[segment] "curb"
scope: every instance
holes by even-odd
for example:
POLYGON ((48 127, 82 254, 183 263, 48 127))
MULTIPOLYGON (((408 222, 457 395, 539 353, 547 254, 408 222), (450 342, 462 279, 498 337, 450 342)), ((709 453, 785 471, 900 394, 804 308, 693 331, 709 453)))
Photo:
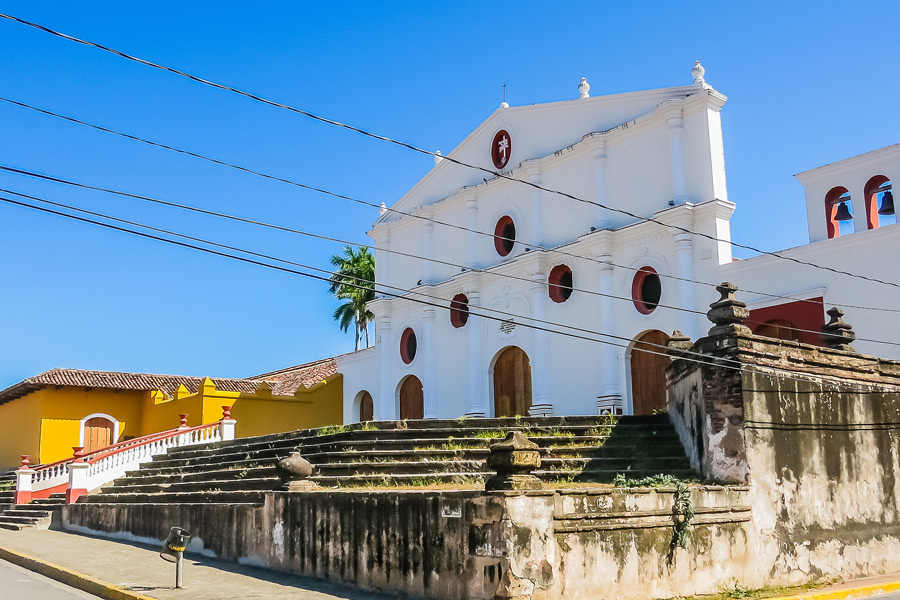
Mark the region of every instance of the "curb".
POLYGON ((108 600, 157 600, 151 597, 136 593, 114 585, 28 555, 0 547, 0 558, 14 564, 60 582, 71 587, 87 592, 108 600))
POLYGON ((852 598, 858 598, 894 592, 900 590, 900 581, 895 581, 876 584, 830 591, 815 592, 797 595, 785 596, 767 599, 768 600, 844 600, 852 598))

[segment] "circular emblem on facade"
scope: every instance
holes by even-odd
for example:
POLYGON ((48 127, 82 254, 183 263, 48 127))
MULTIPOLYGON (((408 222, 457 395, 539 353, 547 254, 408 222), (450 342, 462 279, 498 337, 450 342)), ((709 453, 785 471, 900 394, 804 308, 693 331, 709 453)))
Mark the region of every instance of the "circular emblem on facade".
POLYGON ((500 130, 495 135, 492 142, 491 151, 491 156, 493 164, 497 169, 502 169, 508 164, 511 153, 511 138, 508 132, 504 130, 500 130))

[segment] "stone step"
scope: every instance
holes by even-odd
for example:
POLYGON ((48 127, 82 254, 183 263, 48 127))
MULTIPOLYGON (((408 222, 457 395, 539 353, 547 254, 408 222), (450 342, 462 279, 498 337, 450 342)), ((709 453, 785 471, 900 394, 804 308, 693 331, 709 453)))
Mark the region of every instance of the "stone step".
POLYGON ((373 486, 399 486, 422 487, 439 484, 458 484, 475 483, 482 485, 485 477, 491 473, 484 472, 456 472, 452 473, 433 473, 425 475, 419 474, 400 474, 391 476, 379 475, 337 476, 312 476, 311 480, 326 488, 362 487, 373 486))
POLYGON ((15 531, 20 531, 26 529, 35 529, 37 528, 36 524, 32 523, 27 524, 15 523, 7 523, 0 520, 0 529, 10 530, 15 531))
POLYGON ((375 475, 387 476, 400 475, 429 475, 433 473, 460 473, 483 472, 487 470, 484 461, 479 461, 457 460, 459 461, 403 461, 376 463, 349 463, 321 464, 316 466, 315 474, 319 476, 342 476, 375 475))
POLYGON ((281 458, 273 457, 229 462, 212 461, 208 462, 199 462, 190 465, 157 467, 152 463, 143 465, 139 470, 131 471, 125 474, 125 478, 138 478, 146 476, 175 475, 213 471, 241 470, 250 468, 267 467, 274 467, 281 458))
POLYGON ((3 522, 17 524, 35 524, 45 520, 50 520, 50 514, 42 517, 30 515, 20 516, 4 514, 0 516, 0 522, 3 522))
POLYGON ((287 446, 289 447, 260 450, 248 452, 212 454, 201 456, 184 458, 156 460, 142 465, 142 469, 147 469, 151 470, 162 469, 192 468, 199 465, 209 464, 213 462, 223 465, 258 460, 279 460, 293 451, 297 451, 296 446, 287 446))
POLYGON ((4 511, 0 515, 0 517, 13 516, 19 516, 39 518, 48 517, 52 515, 52 512, 48 510, 44 510, 38 507, 33 507, 30 505, 16 505, 15 507, 4 511))
POLYGON ((131 492, 95 494, 82 497, 77 504, 120 504, 124 503, 137 504, 202 504, 206 505, 225 504, 248 504, 256 506, 262 505, 265 491, 259 490, 251 490, 249 491, 208 491, 153 493, 139 493, 131 492))
MULTIPOLYGON (((625 470, 620 469, 610 470, 593 470, 577 471, 555 470, 537 470, 532 473, 542 480, 548 482, 556 482, 563 481, 585 483, 612 483, 616 477, 620 474, 632 479, 640 479, 646 477, 650 477, 660 474, 661 470, 657 468, 645 468, 625 470)), ((664 470, 664 474, 687 480, 697 479, 698 475, 692 469, 688 468, 672 468, 664 470)))
POLYGON ((158 494, 228 491, 243 491, 272 490, 279 486, 281 481, 277 478, 269 478, 216 480, 193 482, 144 483, 139 480, 123 485, 114 485, 103 488, 100 495, 129 493, 158 494))
MULTIPOLYGON (((188 448, 171 450, 165 455, 155 456, 151 464, 164 463, 194 459, 207 459, 213 456, 244 455, 266 450, 279 449, 295 449, 299 446, 299 442, 293 438, 279 441, 268 441, 264 442, 250 441, 222 446, 201 447, 193 446, 188 448)), ((249 441, 254 438, 245 438, 249 441)))
MULTIPOLYGON (((277 471, 274 463, 268 466, 238 469, 221 469, 187 470, 178 472, 153 474, 149 472, 139 476, 131 475, 117 479, 110 485, 123 487, 135 484, 153 484, 183 482, 200 482, 222 480, 242 480, 264 478, 277 478, 277 471)), ((214 467, 219 465, 209 465, 214 467)))

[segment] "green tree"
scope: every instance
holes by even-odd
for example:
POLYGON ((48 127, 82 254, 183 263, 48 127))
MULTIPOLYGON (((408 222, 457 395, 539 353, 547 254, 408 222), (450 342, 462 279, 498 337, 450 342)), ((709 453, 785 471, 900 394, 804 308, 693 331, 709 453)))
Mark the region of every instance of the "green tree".
POLYGON ((374 319, 374 314, 366 308, 368 302, 374 299, 374 290, 375 268, 374 257, 364 245, 358 251, 349 245, 344 247, 342 255, 332 255, 331 264, 336 267, 336 272, 331 276, 329 291, 340 300, 347 300, 334 311, 333 318, 339 322, 342 331, 346 332, 353 323, 355 331, 355 349, 359 350, 364 335, 367 349, 369 345, 368 323, 374 319))

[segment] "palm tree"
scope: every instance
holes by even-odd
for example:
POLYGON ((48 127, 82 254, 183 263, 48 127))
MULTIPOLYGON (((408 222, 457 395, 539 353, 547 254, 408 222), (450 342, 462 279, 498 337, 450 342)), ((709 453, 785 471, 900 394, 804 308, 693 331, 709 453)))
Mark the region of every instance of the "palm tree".
POLYGON ((375 276, 374 257, 364 245, 357 252, 349 245, 344 247, 342 255, 333 255, 330 263, 338 269, 331 277, 329 291, 339 299, 347 301, 334 311, 333 318, 339 322, 342 331, 346 332, 353 323, 355 327, 355 349, 359 351, 363 334, 368 348, 369 344, 368 323, 374 319, 374 314, 366 308, 366 304, 374 298, 374 280, 375 276))

